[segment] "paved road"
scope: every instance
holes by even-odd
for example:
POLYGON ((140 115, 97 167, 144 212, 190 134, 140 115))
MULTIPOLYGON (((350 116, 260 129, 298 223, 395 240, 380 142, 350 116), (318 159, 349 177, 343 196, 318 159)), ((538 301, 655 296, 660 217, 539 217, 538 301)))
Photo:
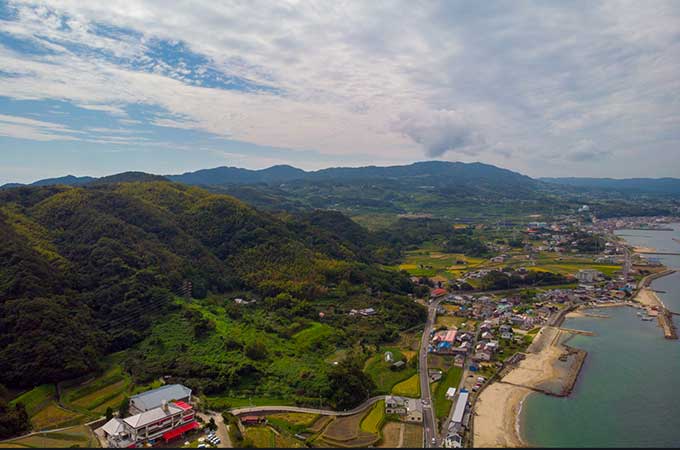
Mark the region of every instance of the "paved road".
POLYGON ((234 415, 253 414, 265 412, 294 412, 338 416, 346 416, 355 414, 362 411, 380 400, 384 400, 386 396, 383 395, 379 396, 373 397, 351 410, 345 411, 340 411, 290 406, 261 406, 251 407, 233 408, 229 411, 234 415))
POLYGON ((421 340, 419 359, 419 371, 421 390, 421 400, 423 404, 424 447, 434 447, 438 441, 438 431, 436 417, 433 407, 430 389, 430 384, 427 359, 430 333, 435 322, 436 316, 436 311, 443 298, 432 302, 428 307, 428 315, 421 340), (433 439, 435 440, 435 445, 431 444, 433 439))
POLYGON ((216 447, 225 448, 229 448, 233 447, 233 446, 228 433, 227 426, 224 421, 221 415, 215 412, 210 411, 205 413, 197 413, 197 415, 202 417, 206 424, 208 423, 210 418, 214 419, 217 426, 215 433, 220 439, 220 444, 216 447))

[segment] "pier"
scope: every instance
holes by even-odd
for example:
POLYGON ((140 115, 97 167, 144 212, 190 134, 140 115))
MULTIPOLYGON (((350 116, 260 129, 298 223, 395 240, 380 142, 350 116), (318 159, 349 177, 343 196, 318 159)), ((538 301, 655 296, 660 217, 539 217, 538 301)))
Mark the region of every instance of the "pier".
POLYGON ((588 336, 596 336, 595 332, 581 330, 564 328, 560 328, 561 331, 567 332, 572 334, 576 334, 588 336))

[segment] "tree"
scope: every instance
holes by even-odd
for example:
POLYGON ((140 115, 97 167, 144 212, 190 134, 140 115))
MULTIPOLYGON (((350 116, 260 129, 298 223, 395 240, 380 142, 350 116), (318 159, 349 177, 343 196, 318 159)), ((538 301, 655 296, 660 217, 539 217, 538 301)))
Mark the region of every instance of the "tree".
POLYGON ((246 355, 251 359, 256 360, 262 360, 266 358, 268 353, 266 346, 262 342, 258 341, 254 341, 247 344, 245 350, 246 355))
POLYGON ((375 389, 375 384, 369 376, 363 372, 363 362, 359 357, 353 356, 348 356, 331 369, 328 375, 329 385, 331 392, 331 399, 335 404, 338 409, 343 409, 355 407, 370 397, 370 393, 375 389))
POLYGON ((119 407, 119 412, 118 417, 123 418, 127 417, 129 414, 129 398, 126 396, 121 402, 120 406, 119 407))
POLYGON ((106 417, 107 422, 113 418, 113 410, 110 406, 108 407, 107 407, 105 415, 106 417))
POLYGON ((211 416, 207 425, 206 423, 206 428, 207 428, 214 431, 215 430, 217 429, 217 425, 214 418, 212 417, 211 416))
POLYGON ((8 438, 14 436, 24 433, 30 430, 30 420, 23 404, 19 403, 13 406, 9 405, 5 400, 0 399, 0 439, 8 438))

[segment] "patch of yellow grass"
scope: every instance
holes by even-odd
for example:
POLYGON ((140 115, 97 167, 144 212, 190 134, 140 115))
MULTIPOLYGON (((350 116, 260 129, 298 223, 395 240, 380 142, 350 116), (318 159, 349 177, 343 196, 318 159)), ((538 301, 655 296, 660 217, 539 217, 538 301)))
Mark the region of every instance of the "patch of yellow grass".
POLYGON ((392 393, 396 395, 415 398, 420 397, 420 390, 419 375, 415 374, 409 378, 395 385, 393 389, 392 388, 392 393))

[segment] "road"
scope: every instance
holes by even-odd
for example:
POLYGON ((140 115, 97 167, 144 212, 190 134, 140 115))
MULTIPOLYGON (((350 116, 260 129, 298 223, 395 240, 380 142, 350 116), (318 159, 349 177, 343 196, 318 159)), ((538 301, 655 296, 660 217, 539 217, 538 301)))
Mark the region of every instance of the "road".
POLYGON ((214 419, 217 426, 215 433, 221 442, 217 447, 224 448, 229 448, 233 447, 233 446, 228 433, 227 426, 224 421, 221 415, 215 412, 211 412, 201 413, 197 413, 198 416, 202 417, 206 424, 209 422, 210 418, 214 419))
POLYGON ((424 447, 434 447, 439 440, 439 437, 435 412, 433 407, 430 389, 430 382, 428 370, 428 356, 429 338, 436 319, 436 311, 443 298, 432 302, 428 307, 428 314, 421 341, 419 357, 419 371, 421 390, 421 399, 423 406, 424 447), (434 438, 435 444, 431 444, 434 438))
POLYGON ((386 398, 385 394, 380 396, 372 397, 360 405, 348 411, 340 411, 290 406, 262 406, 235 408, 232 408, 229 412, 235 415, 250 414, 255 414, 265 412, 294 412, 314 414, 338 416, 347 416, 355 414, 362 411, 377 402, 386 398))

